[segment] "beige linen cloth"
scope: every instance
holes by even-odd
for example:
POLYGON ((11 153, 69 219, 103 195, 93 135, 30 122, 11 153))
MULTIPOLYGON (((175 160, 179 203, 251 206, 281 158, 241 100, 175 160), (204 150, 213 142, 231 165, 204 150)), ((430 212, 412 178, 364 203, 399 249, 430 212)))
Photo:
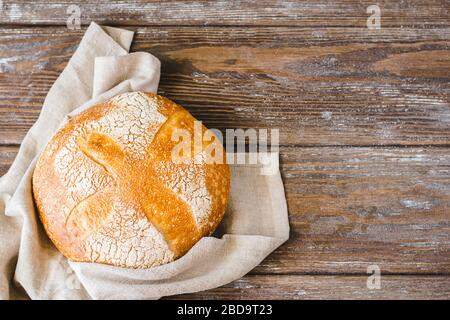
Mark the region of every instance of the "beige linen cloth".
POLYGON ((93 22, 87 30, 78 48, 48 93, 39 117, 24 139, 17 157, 7 174, 0 179, 0 299, 155 299, 165 296, 211 289, 228 283, 243 276, 256 266, 271 252, 289 238, 289 228, 285 195, 279 171, 274 175, 262 175, 259 165, 232 165, 232 170, 230 203, 217 237, 204 237, 186 255, 172 263, 148 269, 135 270, 93 263, 77 263, 69 261, 56 249, 46 235, 38 219, 32 197, 31 178, 37 156, 54 133, 68 118, 93 104, 127 91, 157 91, 160 73, 160 62, 156 57, 144 52, 128 53, 134 32, 115 28, 101 27, 93 22))

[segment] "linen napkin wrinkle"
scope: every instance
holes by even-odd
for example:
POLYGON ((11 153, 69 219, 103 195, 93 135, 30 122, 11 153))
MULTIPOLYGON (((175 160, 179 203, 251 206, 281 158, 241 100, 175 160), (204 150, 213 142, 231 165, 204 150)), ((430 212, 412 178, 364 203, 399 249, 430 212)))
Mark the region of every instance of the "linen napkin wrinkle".
POLYGON ((38 155, 55 132, 71 117, 97 103, 108 100, 117 94, 134 91, 157 92, 160 74, 160 60, 148 53, 142 52, 128 53, 133 39, 133 32, 118 28, 104 27, 91 23, 71 59, 48 93, 39 118, 24 138, 16 158, 10 169, 0 180, 0 299, 157 299, 164 296, 206 290, 226 284, 243 276, 256 266, 269 254, 289 238, 289 228, 286 201, 280 173, 265 177, 257 165, 231 165, 231 188, 229 204, 221 227, 221 238, 204 237, 185 255, 172 263, 148 269, 129 269, 94 263, 80 263, 69 261, 54 246, 46 235, 38 218, 32 195, 31 179, 38 155))

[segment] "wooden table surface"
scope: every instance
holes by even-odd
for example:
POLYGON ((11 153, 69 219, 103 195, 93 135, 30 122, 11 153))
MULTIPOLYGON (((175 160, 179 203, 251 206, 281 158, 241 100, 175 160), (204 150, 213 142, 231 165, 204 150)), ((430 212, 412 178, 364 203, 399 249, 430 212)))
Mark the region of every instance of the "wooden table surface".
POLYGON ((252 299, 281 298, 294 299, 319 298, 450 298, 450 4, 449 0, 373 1, 358 0, 262 1, 237 2, 231 1, 159 2, 123 1, 113 4, 104 0, 78 4, 81 10, 81 30, 69 30, 66 25, 69 1, 0 1, 0 176, 8 170, 27 131, 36 120, 47 92, 70 58, 90 22, 124 27, 137 32, 131 51, 148 51, 162 60, 160 93, 183 105, 208 126, 214 128, 280 128, 281 170, 287 197, 291 230, 290 239, 245 277, 221 288, 182 296, 182 298, 245 298, 252 299), (381 30, 367 29, 367 6, 377 3, 381 10, 381 30), (367 289, 368 268, 375 264, 381 269, 381 289, 367 289))

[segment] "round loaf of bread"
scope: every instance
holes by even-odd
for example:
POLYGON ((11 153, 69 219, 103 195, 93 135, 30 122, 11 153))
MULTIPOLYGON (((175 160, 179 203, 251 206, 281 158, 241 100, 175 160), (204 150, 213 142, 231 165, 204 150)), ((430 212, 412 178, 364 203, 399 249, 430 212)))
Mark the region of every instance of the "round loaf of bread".
POLYGON ((226 208, 230 186, 230 172, 226 161, 213 163, 205 160, 209 143, 218 137, 205 141, 205 133, 211 133, 204 126, 200 126, 202 146, 185 155, 182 161, 173 161, 172 152, 179 142, 173 136, 175 130, 182 129, 194 140, 198 124, 188 111, 166 98, 148 93, 134 92, 120 95, 106 102, 94 106, 72 118, 54 136, 43 151, 37 162, 32 181, 33 192, 40 218, 49 237, 60 251, 70 260, 80 262, 94 262, 132 268, 146 268, 171 262, 186 253, 198 240, 214 231, 223 217, 226 208))

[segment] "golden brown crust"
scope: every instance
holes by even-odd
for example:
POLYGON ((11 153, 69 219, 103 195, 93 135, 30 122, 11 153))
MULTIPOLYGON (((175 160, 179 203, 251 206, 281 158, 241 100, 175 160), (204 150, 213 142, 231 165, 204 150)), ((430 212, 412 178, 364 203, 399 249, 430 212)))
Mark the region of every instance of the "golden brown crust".
MULTIPOLYGON (((127 267, 143 268, 169 262, 185 253, 203 236, 211 234, 222 219, 227 203, 230 184, 230 172, 227 164, 210 164, 194 161, 195 154, 181 164, 172 161, 171 152, 176 143, 171 139, 174 129, 184 128, 193 136, 195 119, 182 107, 163 97, 147 93, 129 93, 92 107, 73 118, 51 139, 38 160, 32 182, 34 196, 41 220, 48 235, 55 245, 65 256, 74 261, 97 262, 127 267)), ((198 152, 203 153, 206 143, 198 152)))

